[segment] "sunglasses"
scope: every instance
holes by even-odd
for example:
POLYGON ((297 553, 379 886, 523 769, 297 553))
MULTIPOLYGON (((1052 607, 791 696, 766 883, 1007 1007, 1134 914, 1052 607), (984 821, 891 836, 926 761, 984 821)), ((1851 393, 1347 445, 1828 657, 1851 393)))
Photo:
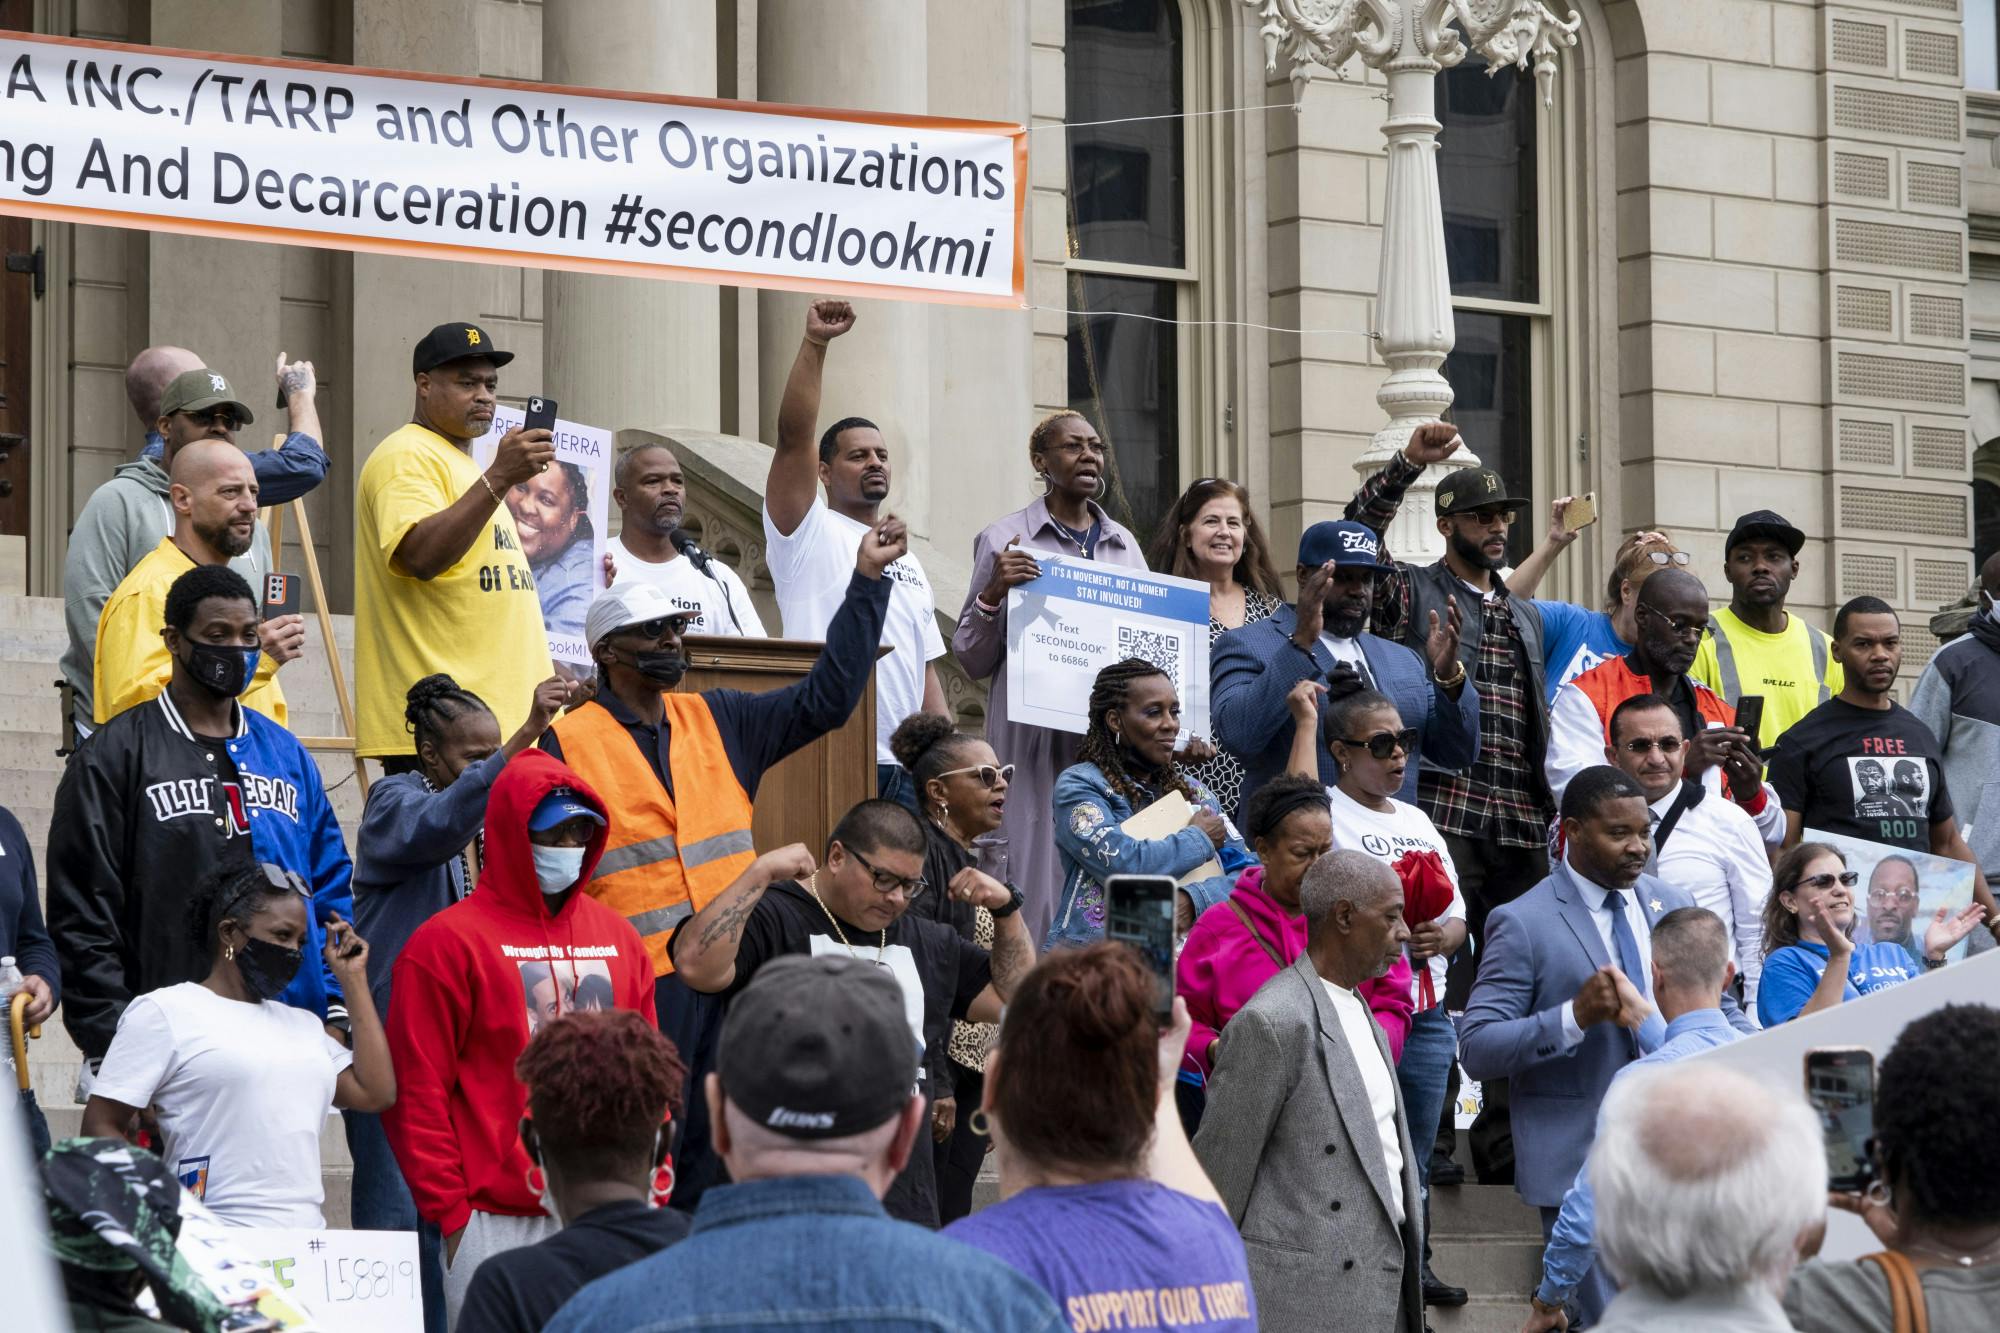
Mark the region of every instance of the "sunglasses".
POLYGON ((1821 891, 1829 889, 1836 883, 1852 889, 1859 881, 1858 872, 1848 871, 1840 873, 1823 873, 1803 878, 1799 882, 1798 887, 1821 891))
POLYGON ((1491 525, 1497 522, 1510 526, 1515 522, 1517 515, 1515 509, 1486 507, 1470 510, 1460 511, 1452 517, 1471 519, 1483 525, 1491 525))
POLYGON ((1693 639, 1698 641, 1708 636, 1707 621, 1694 621, 1671 617, 1651 606, 1640 603, 1637 608, 1667 625, 1675 636, 1683 640, 1693 639))
POLYGON ((901 892, 907 901, 914 900, 928 889, 927 881, 921 876, 906 878, 876 866, 860 853, 852 848, 846 848, 848 854, 870 872, 876 890, 886 895, 901 892))
POLYGON ((1633 738, 1624 743, 1623 747, 1629 754, 1640 755, 1656 749, 1669 756, 1680 751, 1684 742, 1680 737, 1670 736, 1658 738, 1633 738))
POLYGON ((1414 750, 1419 732, 1414 728, 1406 728, 1400 731, 1382 731, 1363 739, 1342 738, 1340 743, 1365 749, 1377 760, 1387 760, 1400 748, 1406 755, 1414 750))
POLYGON ((615 632, 624 635, 635 635, 650 639, 658 639, 671 626, 677 635, 685 633, 690 617, 681 615, 670 615, 628 625, 615 632))
POLYGON ((220 424, 223 428, 233 431, 239 429, 243 423, 237 413, 232 409, 225 407, 219 407, 205 411, 186 411, 180 414, 204 427, 220 424))
POLYGON ((960 768, 939 773, 935 777, 942 778, 968 773, 976 774, 979 782, 984 788, 991 789, 1002 782, 1011 783, 1017 767, 1011 763, 997 767, 990 765, 983 765, 960 768))
POLYGON ((1677 566, 1688 566, 1692 561, 1689 553, 1677 550, 1673 551, 1650 550, 1642 553, 1647 561, 1655 565, 1664 567, 1670 564, 1677 566))

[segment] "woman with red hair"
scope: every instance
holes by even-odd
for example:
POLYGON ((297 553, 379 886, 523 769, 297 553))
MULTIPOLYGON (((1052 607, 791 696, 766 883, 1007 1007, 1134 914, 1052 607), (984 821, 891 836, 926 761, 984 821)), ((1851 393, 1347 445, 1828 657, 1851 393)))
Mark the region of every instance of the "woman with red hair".
POLYGON ((574 1293, 593 1280, 684 1239, 690 1226, 682 1213, 664 1206, 673 1189, 671 1151, 683 1096, 684 1067, 671 1042, 633 1011, 578 1008, 542 1026, 516 1061, 515 1073, 528 1090, 528 1115, 520 1123, 520 1137, 532 1165, 530 1183, 563 1229, 537 1244, 494 1255, 475 1271, 459 1316, 458 1327, 483 1333, 537 1333, 574 1293))

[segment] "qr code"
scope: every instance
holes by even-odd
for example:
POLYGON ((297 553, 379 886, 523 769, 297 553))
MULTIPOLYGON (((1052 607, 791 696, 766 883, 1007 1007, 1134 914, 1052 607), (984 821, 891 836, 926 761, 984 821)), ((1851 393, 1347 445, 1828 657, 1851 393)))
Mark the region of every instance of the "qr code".
POLYGON ((1135 658, 1143 659, 1162 670, 1179 683, 1182 651, 1180 637, 1170 632, 1149 630, 1131 625, 1118 625, 1118 654, 1121 660, 1135 658))

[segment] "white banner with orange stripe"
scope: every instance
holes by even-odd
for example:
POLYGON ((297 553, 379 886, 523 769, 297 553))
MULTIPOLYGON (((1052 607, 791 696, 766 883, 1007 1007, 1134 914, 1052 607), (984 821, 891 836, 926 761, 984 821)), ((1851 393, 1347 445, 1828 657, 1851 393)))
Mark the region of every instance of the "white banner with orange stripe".
POLYGON ((1025 131, 1018 125, 679 98, 199 53, 10 33, 0 40, 0 213, 352 250, 877 297, 1010 306, 1023 305, 1025 131))

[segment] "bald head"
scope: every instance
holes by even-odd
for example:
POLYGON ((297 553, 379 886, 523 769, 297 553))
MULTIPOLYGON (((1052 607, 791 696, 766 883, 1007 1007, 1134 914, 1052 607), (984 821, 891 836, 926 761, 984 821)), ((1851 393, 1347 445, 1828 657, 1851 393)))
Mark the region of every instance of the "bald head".
POLYGON ((1671 607, 1699 606, 1705 615, 1707 604, 1707 594, 1701 580, 1682 568, 1665 568, 1656 572, 1643 583, 1637 596, 1638 603, 1662 611, 1670 611, 1671 607))
POLYGON ((146 348, 129 365, 125 375, 125 386, 129 402, 143 429, 149 431, 155 429, 165 388, 182 373, 204 367, 205 362, 193 352, 177 346, 163 345, 146 348))
POLYGON ((1616 1080, 1602 1105, 1601 1128, 1588 1163, 1597 1202, 1597 1239, 1600 1252, 1625 1287, 1642 1287, 1675 1299, 1781 1284, 1796 1260, 1798 1242, 1824 1217, 1827 1171, 1819 1120, 1800 1097, 1703 1060, 1637 1070, 1616 1080))
POLYGON ((250 460, 236 445, 201 438, 184 444, 171 458, 169 498, 175 513, 174 543, 200 564, 222 563, 248 552, 255 538, 258 486, 250 460))

